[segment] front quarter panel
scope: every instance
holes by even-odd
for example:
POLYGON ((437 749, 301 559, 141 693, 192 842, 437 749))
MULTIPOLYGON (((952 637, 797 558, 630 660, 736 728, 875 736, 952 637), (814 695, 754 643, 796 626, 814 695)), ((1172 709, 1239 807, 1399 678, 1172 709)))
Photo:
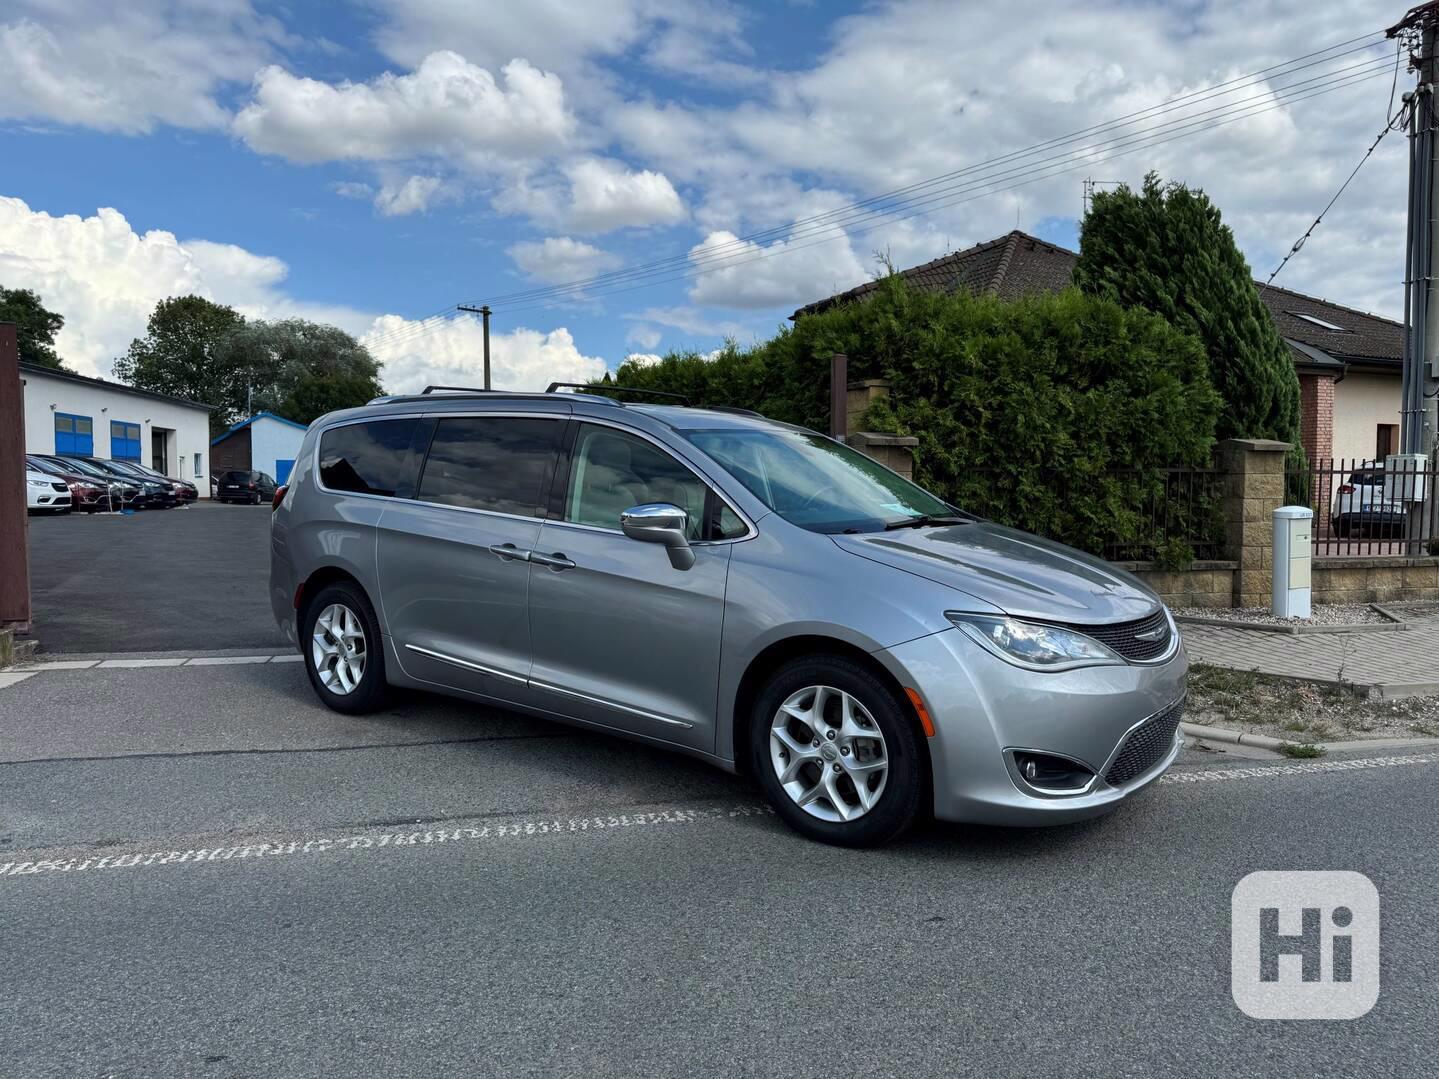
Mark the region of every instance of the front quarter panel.
POLYGON ((727 760, 736 760, 734 705, 743 677, 755 659, 770 646, 804 635, 836 639, 871 653, 951 627, 943 612, 956 607, 972 610, 988 607, 970 596, 909 573, 843 552, 825 535, 810 533, 769 514, 759 522, 759 535, 734 545, 726 597, 717 715, 716 755, 727 760))

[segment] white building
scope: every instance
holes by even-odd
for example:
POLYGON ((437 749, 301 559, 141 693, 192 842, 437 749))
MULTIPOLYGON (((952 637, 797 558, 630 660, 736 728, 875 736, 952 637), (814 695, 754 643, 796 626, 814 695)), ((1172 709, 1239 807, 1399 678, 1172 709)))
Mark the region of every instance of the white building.
POLYGON ((227 431, 213 440, 211 446, 212 471, 216 473, 231 470, 253 470, 269 474, 279 485, 287 482, 307 429, 306 425, 266 412, 261 412, 234 425, 227 431))
POLYGON ((25 449, 27 453, 84 455, 143 464, 172 477, 196 481, 202 497, 209 495, 209 406, 116 383, 21 362, 19 368, 24 394, 25 449))

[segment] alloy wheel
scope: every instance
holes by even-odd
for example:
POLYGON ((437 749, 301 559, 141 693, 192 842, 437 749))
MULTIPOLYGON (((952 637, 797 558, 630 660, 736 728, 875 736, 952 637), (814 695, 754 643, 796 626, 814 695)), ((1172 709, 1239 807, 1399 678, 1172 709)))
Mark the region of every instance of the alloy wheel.
POLYGON ((842 823, 862 817, 877 804, 884 791, 889 763, 884 737, 872 714, 858 698, 834 687, 811 686, 793 693, 781 704, 772 721, 770 733, 770 758, 781 786, 794 803, 810 815, 824 821, 842 823))
POLYGON ((315 622, 312 634, 312 660, 319 679, 328 691, 341 696, 347 695, 356 689, 364 675, 367 656, 367 645, 362 620, 346 605, 336 603, 326 607, 315 622))

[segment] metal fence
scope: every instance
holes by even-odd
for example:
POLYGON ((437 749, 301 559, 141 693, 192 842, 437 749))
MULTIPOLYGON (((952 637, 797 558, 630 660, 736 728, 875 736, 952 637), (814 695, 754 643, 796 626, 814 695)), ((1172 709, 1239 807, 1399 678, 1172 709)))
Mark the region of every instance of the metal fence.
POLYGON ((1307 505, 1314 511, 1313 540, 1315 557, 1396 555, 1410 557, 1439 556, 1439 507, 1436 503, 1439 468, 1421 461, 1397 462, 1392 470, 1373 460, 1341 458, 1314 460, 1306 471, 1290 470, 1286 475, 1286 499, 1294 504, 1307 505))
POLYGON ((1111 561, 1153 561, 1180 566, 1194 559, 1222 558, 1224 543, 1223 501, 1225 472, 1220 469, 1173 468, 1108 470, 1088 475, 1069 470, 1030 471, 1017 475, 1005 469, 974 469, 956 495, 956 504, 982 516, 1099 554, 1111 561))

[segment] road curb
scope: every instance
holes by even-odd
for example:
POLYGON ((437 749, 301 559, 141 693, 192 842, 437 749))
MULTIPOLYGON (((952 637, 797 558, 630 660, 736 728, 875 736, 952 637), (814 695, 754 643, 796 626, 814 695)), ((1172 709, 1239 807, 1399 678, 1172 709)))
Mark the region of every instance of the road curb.
POLYGON ((1439 738, 1431 737, 1388 739, 1361 739, 1335 742, 1297 743, 1269 736, 1238 731, 1230 729, 1183 722, 1180 729, 1187 735, 1211 741, 1242 745, 1278 751, 1282 745, 1312 744, 1328 752, 1343 752, 1362 749, 1388 749, 1408 747, 1420 747, 1439 744, 1439 738))
POLYGON ((1389 621, 1385 622, 1323 624, 1319 625, 1272 624, 1194 615, 1174 615, 1175 622, 1184 624, 1286 635, 1341 634, 1408 631, 1410 624, 1396 614, 1376 604, 1367 604, 1370 609, 1389 621))

